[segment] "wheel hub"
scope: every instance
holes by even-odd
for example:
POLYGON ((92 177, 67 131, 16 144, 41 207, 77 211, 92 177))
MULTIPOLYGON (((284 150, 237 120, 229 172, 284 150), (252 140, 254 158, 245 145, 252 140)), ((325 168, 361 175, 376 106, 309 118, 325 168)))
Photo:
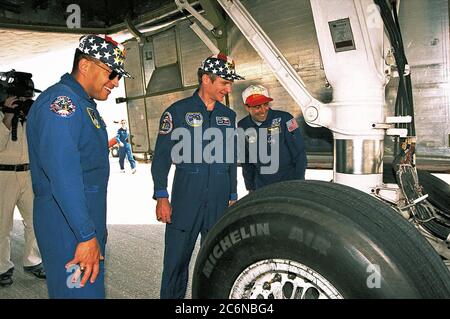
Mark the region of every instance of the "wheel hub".
POLYGON ((333 285, 321 275, 312 269, 302 264, 289 260, 279 259, 261 260, 249 266, 240 274, 234 283, 229 296, 232 299, 342 299, 343 297, 333 285))

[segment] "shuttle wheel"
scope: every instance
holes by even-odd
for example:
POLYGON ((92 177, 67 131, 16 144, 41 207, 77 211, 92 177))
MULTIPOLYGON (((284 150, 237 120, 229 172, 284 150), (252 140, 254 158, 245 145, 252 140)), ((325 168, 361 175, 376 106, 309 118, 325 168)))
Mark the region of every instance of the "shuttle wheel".
POLYGON ((250 194, 228 209, 227 213, 209 233, 201 248, 195 265, 192 296, 196 298, 279 298, 283 299, 336 298, 450 298, 450 273, 436 252, 415 228, 387 205, 367 194, 347 186, 319 181, 289 181, 268 186, 250 194))

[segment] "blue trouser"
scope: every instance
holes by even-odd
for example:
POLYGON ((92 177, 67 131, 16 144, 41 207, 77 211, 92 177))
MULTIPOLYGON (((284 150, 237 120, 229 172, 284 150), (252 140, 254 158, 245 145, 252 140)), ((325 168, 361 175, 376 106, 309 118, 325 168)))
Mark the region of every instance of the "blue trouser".
POLYGON ((199 234, 203 240, 208 232, 222 216, 228 204, 230 184, 228 170, 207 165, 196 165, 188 167, 177 166, 172 189, 172 223, 166 225, 165 236, 165 245, 162 281, 160 297, 164 299, 178 299, 185 298, 188 280, 189 264, 194 247, 199 234))
POLYGON ((119 159, 120 169, 123 170, 124 170, 124 165, 125 155, 126 155, 132 169, 133 169, 136 167, 136 163, 134 157, 133 157, 130 144, 126 143, 128 144, 124 144, 124 147, 119 147, 119 159))
POLYGON ((205 227, 203 216, 204 215, 199 212, 191 230, 188 231, 175 228, 171 224, 166 225, 165 234, 165 242, 164 261, 160 297, 162 299, 181 299, 185 298, 188 281, 189 265, 192 253, 199 234, 201 234, 201 240, 203 241, 208 231, 205 227))
MULTIPOLYGON (((51 196, 36 196, 34 200, 34 227, 37 240, 47 277, 47 287, 50 298, 63 299, 101 299, 105 298, 104 274, 104 262, 100 262, 100 272, 94 284, 91 284, 89 280, 83 288, 76 288, 76 285, 70 282, 73 276, 75 268, 66 269, 65 265, 74 258, 74 254, 78 243, 72 231, 65 220, 57 204, 51 196)), ((100 239, 98 238, 101 250, 104 254, 105 248, 106 237, 100 239)))

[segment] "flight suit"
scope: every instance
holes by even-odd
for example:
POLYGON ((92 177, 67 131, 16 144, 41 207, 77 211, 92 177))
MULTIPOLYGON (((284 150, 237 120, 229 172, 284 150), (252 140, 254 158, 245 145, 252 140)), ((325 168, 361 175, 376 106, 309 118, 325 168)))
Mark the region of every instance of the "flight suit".
POLYGON ((69 74, 61 76, 61 81, 52 86, 40 95, 33 105, 28 116, 27 132, 33 188, 35 196, 34 203, 34 223, 36 236, 47 274, 48 293, 51 298, 105 298, 103 261, 100 262, 100 272, 94 285, 88 281, 84 288, 69 283, 76 268, 65 269, 65 264, 73 259, 76 248, 79 243, 96 237, 100 245, 102 255, 104 256, 107 235, 106 222, 106 198, 109 173, 108 140, 105 125, 97 110, 96 104, 87 94, 79 83, 69 74))
POLYGON ((305 177, 305 172, 307 165, 307 160, 304 142, 296 121, 288 112, 269 109, 266 120, 258 126, 249 115, 238 122, 238 127, 245 130, 252 128, 256 128, 256 136, 246 136, 245 141, 246 148, 245 161, 242 165, 243 174, 246 187, 249 190, 254 190, 270 184, 282 181, 298 179, 302 181, 305 177), (261 174, 261 167, 269 164, 262 164, 260 159, 259 138, 267 138, 266 144, 269 150, 264 154, 270 153, 271 146, 278 141, 279 153, 279 168, 277 172, 273 174, 261 174), (258 146, 257 160, 256 163, 250 163, 249 158, 249 145, 255 142, 258 146), (267 135, 264 137, 259 129, 267 130, 267 135))
POLYGON ((26 121, 22 124, 19 122, 17 129, 17 141, 12 141, 11 136, 11 132, 3 123, 4 114, 0 111, 0 219, 0 274, 4 273, 15 266, 10 259, 11 245, 11 234, 13 226, 13 218, 16 205, 23 219, 25 243, 23 257, 23 266, 28 267, 37 265, 42 262, 35 236, 33 225, 33 194, 29 169, 28 150, 26 135, 26 121), (15 170, 8 170, 1 168, 5 166, 9 168, 17 164, 15 170))
POLYGON ((235 150, 236 143, 235 130, 235 112, 217 101, 213 110, 209 113, 196 90, 192 96, 179 101, 170 106, 161 117, 159 134, 157 140, 151 169, 154 183, 154 198, 168 197, 167 186, 167 176, 173 162, 176 166, 171 196, 172 214, 171 219, 172 223, 166 225, 163 275, 161 289, 161 298, 184 298, 188 280, 188 269, 191 256, 198 234, 201 233, 202 239, 223 214, 230 200, 237 200, 237 170, 235 150), (171 156, 172 150, 180 141, 174 140, 179 130, 190 133, 179 140, 188 141, 188 147, 179 153, 185 156, 185 160, 180 160, 171 156), (219 142, 213 153, 208 147, 213 140, 219 142), (204 132, 219 133, 214 137, 201 138, 204 132), (215 156, 222 152, 222 156, 217 156, 217 160, 213 161, 208 154, 215 156))
POLYGON ((119 160, 120 169, 124 171, 124 164, 125 156, 127 156, 127 158, 130 164, 132 170, 136 167, 136 163, 134 158, 132 154, 131 144, 129 142, 129 135, 128 130, 121 128, 120 128, 117 133, 116 139, 118 144, 122 142, 124 146, 123 147, 119 145, 119 160))

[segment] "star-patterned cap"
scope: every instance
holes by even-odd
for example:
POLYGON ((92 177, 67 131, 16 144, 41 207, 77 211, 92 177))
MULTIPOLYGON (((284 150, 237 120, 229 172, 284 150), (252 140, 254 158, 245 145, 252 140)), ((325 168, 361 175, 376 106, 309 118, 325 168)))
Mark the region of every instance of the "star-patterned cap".
POLYGON ((132 77, 124 68, 124 64, 126 53, 126 51, 123 45, 115 41, 110 37, 106 35, 95 35, 91 34, 89 35, 85 35, 80 38, 79 45, 78 49, 87 55, 99 60, 115 71, 119 74, 125 77, 132 77))
POLYGON ((202 63, 199 69, 209 73, 214 74, 226 80, 234 81, 235 80, 244 80, 244 77, 237 75, 235 69, 235 64, 233 60, 228 56, 222 53, 218 53, 220 54, 213 55, 205 59, 202 63))
POLYGON ((243 91, 242 96, 244 104, 246 104, 251 107, 260 105, 273 101, 273 100, 270 96, 268 91, 264 86, 260 85, 250 85, 248 88, 243 91))

